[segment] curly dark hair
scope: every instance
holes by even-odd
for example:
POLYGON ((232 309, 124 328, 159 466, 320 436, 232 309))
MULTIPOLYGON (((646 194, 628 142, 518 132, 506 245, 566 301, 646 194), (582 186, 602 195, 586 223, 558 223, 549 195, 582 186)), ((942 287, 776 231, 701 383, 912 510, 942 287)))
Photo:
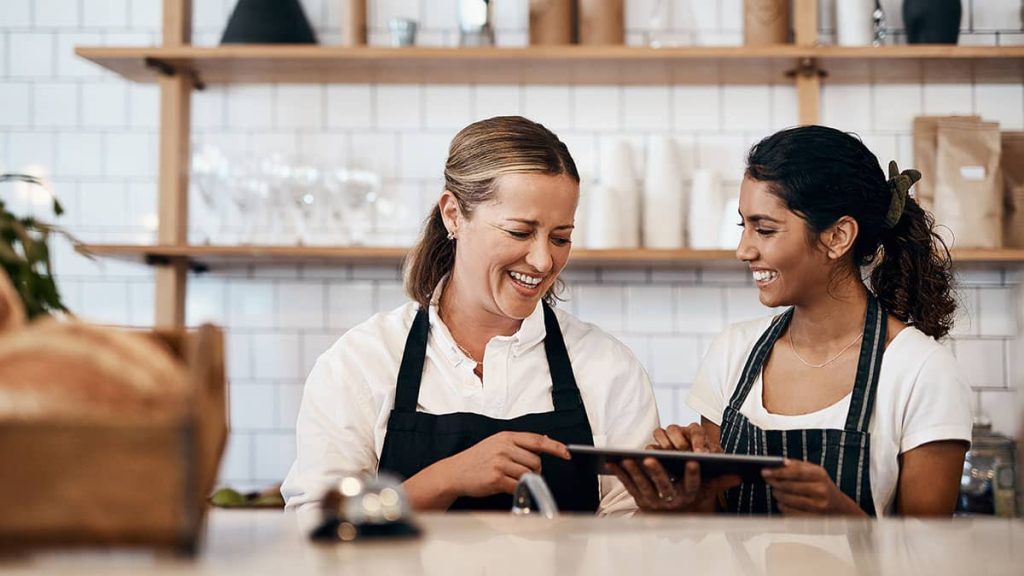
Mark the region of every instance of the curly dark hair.
POLYGON ((780 131, 765 138, 751 148, 747 160, 746 177, 769 184, 769 190, 783 201, 789 209, 806 220, 811 238, 831 226, 845 215, 857 220, 859 232, 851 252, 852 263, 859 269, 870 266, 870 287, 884 308, 896 318, 934 338, 944 337, 951 329, 957 305, 953 290, 954 281, 949 249, 935 230, 935 219, 912 198, 908 198, 898 222, 891 227, 886 224, 892 193, 876 156, 854 135, 823 126, 804 126, 780 131))

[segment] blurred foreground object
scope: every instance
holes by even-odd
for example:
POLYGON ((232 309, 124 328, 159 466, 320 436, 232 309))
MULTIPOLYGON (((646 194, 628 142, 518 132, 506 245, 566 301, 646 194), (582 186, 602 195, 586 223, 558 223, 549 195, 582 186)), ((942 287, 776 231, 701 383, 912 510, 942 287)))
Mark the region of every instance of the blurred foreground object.
POLYGON ((405 538, 419 535, 421 530, 412 522, 412 511, 399 478, 386 474, 382 474, 375 479, 356 475, 343 477, 336 485, 328 490, 321 502, 321 524, 309 535, 313 540, 326 542, 337 541, 349 541, 365 538, 405 538))
POLYGON ((0 458, 6 463, 0 481, 0 548, 23 550, 38 547, 94 545, 147 545, 193 554, 196 550, 206 513, 206 498, 214 484, 227 433, 222 331, 209 325, 188 331, 133 332, 49 319, 0 334, 0 458))

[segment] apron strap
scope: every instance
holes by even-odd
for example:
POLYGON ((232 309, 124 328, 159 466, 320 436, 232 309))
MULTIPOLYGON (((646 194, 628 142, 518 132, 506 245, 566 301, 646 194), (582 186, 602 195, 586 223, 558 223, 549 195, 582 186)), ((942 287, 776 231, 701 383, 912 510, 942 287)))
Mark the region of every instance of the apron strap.
POLYGON ((545 325, 545 332, 544 345, 552 381, 552 396, 553 406, 556 411, 563 410, 574 410, 584 405, 576 382, 561 330, 554 312, 548 304, 542 301, 545 325))
POLYGON ((788 324, 793 314, 793 307, 773 319, 770 326, 760 337, 749 354, 738 384, 730 400, 729 405, 738 412, 761 372, 762 367, 768 355, 782 332, 788 324))
MULTIPOLYGON (((570 361, 561 331, 554 312, 546 303, 542 303, 546 330, 544 345, 553 385, 552 390, 553 405, 555 410, 569 410, 579 408, 582 404, 582 399, 572 370, 570 361)), ((429 331, 429 317, 426 310, 420 309, 417 313, 407 338, 398 376, 394 410, 415 412, 417 404, 425 358, 429 331)))
POLYGON ((846 422, 845 429, 867 432, 873 411, 882 360, 887 338, 887 314, 873 294, 869 293, 863 335, 855 382, 851 397, 851 403, 846 422))
POLYGON ((398 411, 416 412, 421 380, 426 354, 429 330, 429 316, 427 310, 422 308, 418 310, 407 338, 401 362, 397 381, 395 402, 394 409, 398 411))

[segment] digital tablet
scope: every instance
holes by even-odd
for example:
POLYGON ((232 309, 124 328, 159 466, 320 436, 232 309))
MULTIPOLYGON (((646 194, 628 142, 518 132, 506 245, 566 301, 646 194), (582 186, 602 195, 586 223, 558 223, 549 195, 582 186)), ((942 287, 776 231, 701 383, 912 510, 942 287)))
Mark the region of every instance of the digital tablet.
POLYGON ((598 448, 593 446, 571 444, 567 446, 574 461, 582 462, 596 474, 612 474, 607 470, 606 463, 619 463, 624 459, 632 459, 640 461, 648 457, 656 458, 672 478, 682 478, 687 462, 694 461, 700 464, 701 477, 707 479, 730 474, 740 475, 745 481, 762 481, 761 470, 765 468, 780 467, 784 465, 784 458, 777 456, 761 456, 715 453, 699 453, 687 451, 619 449, 613 448, 598 448))

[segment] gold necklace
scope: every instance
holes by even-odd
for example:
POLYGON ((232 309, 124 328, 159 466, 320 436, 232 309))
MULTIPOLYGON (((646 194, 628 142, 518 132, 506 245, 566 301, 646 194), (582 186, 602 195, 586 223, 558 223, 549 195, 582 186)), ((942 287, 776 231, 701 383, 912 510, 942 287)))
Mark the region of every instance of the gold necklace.
POLYGON ((455 340, 454 336, 452 336, 452 339, 458 349, 476 364, 482 364, 482 362, 477 361, 475 357, 471 354, 455 340))
POLYGON ((812 368, 822 368, 830 364, 836 360, 847 350, 863 337, 863 331, 854 339, 835 355, 822 364, 813 364, 808 362, 800 356, 795 347, 793 339, 793 330, 791 325, 789 329, 789 343, 794 354, 799 361, 806 366, 812 368))
MULTIPOLYGON (((452 341, 461 352, 473 362, 478 365, 482 365, 482 361, 479 361, 459 343, 452 332, 451 328, 448 327, 449 334, 452 339, 452 341)), ((439 301, 438 306, 438 318, 443 321, 444 320, 442 312, 442 308, 439 301)))

